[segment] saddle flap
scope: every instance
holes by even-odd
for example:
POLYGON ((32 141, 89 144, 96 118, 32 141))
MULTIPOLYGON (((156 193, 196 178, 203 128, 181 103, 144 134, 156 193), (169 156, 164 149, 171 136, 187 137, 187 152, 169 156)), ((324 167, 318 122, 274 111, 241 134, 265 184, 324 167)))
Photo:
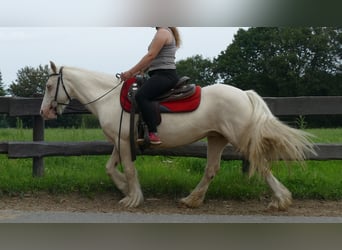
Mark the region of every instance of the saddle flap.
POLYGON ((196 85, 194 84, 185 84, 187 85, 182 85, 177 88, 171 89, 171 90, 155 99, 156 101, 161 102, 169 101, 173 101, 186 98, 194 94, 196 90, 196 85))

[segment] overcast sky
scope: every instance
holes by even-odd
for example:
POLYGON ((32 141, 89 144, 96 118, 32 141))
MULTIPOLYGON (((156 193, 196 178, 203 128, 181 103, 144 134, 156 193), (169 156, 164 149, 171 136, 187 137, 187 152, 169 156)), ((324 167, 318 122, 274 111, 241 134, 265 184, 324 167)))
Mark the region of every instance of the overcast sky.
MULTIPOLYGON (((16 74, 18 70, 26 66, 38 67, 40 65, 48 64, 50 60, 54 61, 57 65, 66 65, 79 67, 114 74, 127 70, 135 64, 147 51, 147 47, 155 33, 155 29, 151 27, 57 27, 0 27, 0 70, 4 81, 6 85, 11 84, 16 78, 16 74)), ((179 27, 183 43, 176 55, 176 60, 184 59, 196 55, 201 55, 205 58, 212 58, 218 56, 221 51, 225 50, 232 41, 239 27, 179 27)))
POLYGON ((114 74, 127 70, 131 67, 147 52, 147 48, 155 33, 154 26, 181 26, 180 31, 183 42, 182 46, 178 51, 176 61, 196 55, 201 55, 205 58, 214 58, 231 43, 239 27, 244 25, 227 25, 232 27, 221 27, 223 20, 243 20, 251 16, 249 8, 245 8, 247 2, 252 10, 259 14, 265 10, 251 0, 241 0, 237 3, 233 0, 175 0, 171 1, 155 0, 66 0, 51 1, 41 0, 1 0, 0 31, 0 69, 4 82, 8 86, 16 79, 18 70, 26 66, 36 67, 48 64, 51 59, 58 65, 74 66, 114 74))
POLYGON ((152 27, 157 26, 181 26, 180 30, 183 40, 183 45, 177 53, 177 60, 200 54, 205 58, 214 58, 230 44, 239 27, 279 25, 292 25, 296 24, 307 25, 311 21, 320 20, 324 25, 329 24, 330 18, 341 17, 339 8, 329 4, 317 6, 311 3, 315 8, 311 9, 306 5, 297 5, 301 1, 287 0, 138 0, 60 0, 56 1, 36 0, 0 0, 0 68, 4 82, 8 85, 15 80, 17 71, 26 66, 36 67, 40 65, 48 64, 49 60, 53 60, 59 65, 71 65, 114 74, 128 69, 136 63, 145 53, 155 31, 152 27))

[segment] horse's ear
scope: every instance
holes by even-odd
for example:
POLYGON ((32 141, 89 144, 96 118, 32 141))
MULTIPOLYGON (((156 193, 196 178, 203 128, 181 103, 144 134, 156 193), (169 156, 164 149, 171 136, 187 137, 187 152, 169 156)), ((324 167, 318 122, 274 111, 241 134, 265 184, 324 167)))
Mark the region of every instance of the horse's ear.
POLYGON ((54 62, 50 61, 50 66, 53 72, 53 73, 57 74, 57 68, 54 62))

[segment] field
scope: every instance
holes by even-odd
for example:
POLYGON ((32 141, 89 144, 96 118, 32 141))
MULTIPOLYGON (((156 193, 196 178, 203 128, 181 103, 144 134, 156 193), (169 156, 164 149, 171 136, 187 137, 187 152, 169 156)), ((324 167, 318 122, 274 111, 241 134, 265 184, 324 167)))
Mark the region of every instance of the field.
MULTIPOLYGON (((6 155, 0 155, 0 196, 23 196, 34 193, 45 192, 52 194, 58 194, 79 193, 85 196, 90 197, 111 193, 119 193, 105 172, 105 165, 109 156, 54 157, 45 158, 45 176, 41 178, 32 178, 32 159, 12 159, 8 160, 6 155)), ((136 165, 145 197, 168 197, 176 199, 188 194, 196 185, 202 176, 205 165, 205 159, 179 157, 141 156, 136 160, 136 165)), ((314 199, 337 200, 342 199, 342 161, 307 161, 306 167, 302 167, 296 164, 292 164, 288 167, 282 162, 274 165, 274 175, 292 192, 294 199, 314 199)), ((250 178, 241 174, 241 161, 222 161, 221 169, 208 190, 207 198, 214 199, 231 199, 240 200, 257 199, 270 196, 270 191, 258 175, 250 178)), ((80 141, 105 140, 102 131, 97 129, 46 129, 45 141, 80 141)), ((336 143, 342 143, 342 129, 311 129, 307 132, 316 135, 315 142, 336 143)), ((23 141, 32 139, 32 131, 24 129, 0 129, 0 141, 23 141)))

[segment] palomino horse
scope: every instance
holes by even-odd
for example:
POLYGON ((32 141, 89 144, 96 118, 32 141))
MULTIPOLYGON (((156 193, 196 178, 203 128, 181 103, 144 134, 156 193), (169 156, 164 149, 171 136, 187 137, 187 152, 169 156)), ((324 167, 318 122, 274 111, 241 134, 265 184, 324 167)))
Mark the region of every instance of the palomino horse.
MULTIPOLYGON (((220 168, 221 154, 228 143, 234 146, 250 163, 250 175, 256 172, 262 175, 273 192, 273 197, 269 206, 281 210, 287 209, 292 200, 291 193, 271 173, 271 162, 282 159, 286 160, 303 161, 308 153, 314 153, 313 146, 308 138, 309 134, 285 125, 273 116, 263 99, 253 91, 243 91, 232 86, 221 84, 216 84, 202 88, 200 105, 195 111, 186 113, 162 114, 162 122, 157 129, 163 143, 157 147, 163 148, 179 146, 192 143, 203 138, 207 137, 207 163, 204 174, 201 180, 192 192, 180 202, 189 207, 197 207, 202 204, 209 185, 220 168)), ((125 196, 120 203, 128 207, 137 207, 143 203, 143 195, 135 167, 131 157, 129 127, 129 113, 123 113, 121 134, 119 138, 120 118, 122 108, 120 104, 120 91, 122 84, 121 79, 116 79, 111 75, 70 67, 57 68, 54 63, 50 62, 51 74, 46 85, 46 89, 41 108, 41 115, 46 119, 55 119, 64 109, 71 99, 76 99, 83 104, 98 118, 105 135, 114 145, 114 149, 105 170, 125 196), (120 160, 125 169, 123 173, 117 169, 120 160), (120 142, 120 156, 117 149, 120 142)))

